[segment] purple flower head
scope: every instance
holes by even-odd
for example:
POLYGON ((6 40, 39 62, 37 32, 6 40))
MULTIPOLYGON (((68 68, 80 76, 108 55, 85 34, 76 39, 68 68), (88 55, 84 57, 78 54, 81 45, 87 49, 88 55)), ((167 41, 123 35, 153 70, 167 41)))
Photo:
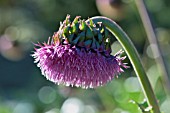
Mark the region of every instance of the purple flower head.
POLYGON ((80 17, 76 17, 73 22, 70 22, 70 16, 67 16, 64 22, 60 26, 59 31, 54 34, 51 40, 49 37, 48 43, 38 44, 34 44, 40 48, 36 48, 32 56, 34 57, 38 67, 40 67, 42 74, 49 80, 55 83, 59 84, 63 84, 67 86, 75 86, 85 88, 94 88, 98 86, 101 86, 112 80, 112 79, 123 71, 122 67, 127 68, 127 66, 122 62, 126 57, 120 57, 122 51, 119 51, 116 55, 112 56, 111 54, 111 44, 110 39, 109 32, 101 22, 94 24, 92 20, 88 23, 83 20, 80 20, 80 17))

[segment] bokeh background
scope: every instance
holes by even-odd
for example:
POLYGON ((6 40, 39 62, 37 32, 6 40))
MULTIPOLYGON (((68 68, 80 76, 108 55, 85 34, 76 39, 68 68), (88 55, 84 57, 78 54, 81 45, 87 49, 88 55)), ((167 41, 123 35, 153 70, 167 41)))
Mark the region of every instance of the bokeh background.
MULTIPOLYGON (((134 0, 0 0, 0 113, 142 113, 138 106, 147 107, 147 106, 144 102, 144 97, 140 85, 132 68, 126 69, 124 73, 105 86, 95 89, 89 89, 85 90, 80 88, 68 87, 55 85, 42 76, 40 71, 33 62, 33 58, 31 56, 33 49, 33 43, 42 42, 47 41, 48 37, 53 35, 54 32, 58 30, 60 21, 64 20, 67 14, 71 14, 71 19, 78 15, 85 19, 89 17, 101 15, 111 18, 119 24, 129 36, 137 49, 141 57, 148 76, 158 100, 161 110, 165 113, 170 113, 170 106, 169 90, 161 79, 161 71, 155 63, 155 58, 159 56, 152 55, 151 46, 148 41, 147 36, 145 31, 134 0)), ((167 69, 169 74, 170 70, 170 0, 146 0, 146 6, 149 12, 162 53, 163 57, 166 62, 167 69)), ((122 48, 116 40, 112 45, 113 54, 122 48)), ((131 65, 127 57, 126 61, 130 67, 131 65)))

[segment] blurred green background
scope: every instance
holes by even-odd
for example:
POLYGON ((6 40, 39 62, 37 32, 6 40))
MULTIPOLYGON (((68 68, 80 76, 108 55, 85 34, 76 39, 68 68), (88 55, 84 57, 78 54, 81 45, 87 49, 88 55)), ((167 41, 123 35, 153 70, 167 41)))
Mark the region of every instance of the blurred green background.
MULTIPOLYGON (((67 14, 70 14, 72 20, 76 16, 80 16, 85 19, 89 17, 101 15, 111 18, 119 24, 129 36, 140 54, 141 58, 158 100, 161 110, 165 113, 170 113, 170 99, 166 92, 170 90, 164 88, 164 84, 161 79, 160 69, 156 65, 154 58, 158 56, 153 56, 142 22, 135 4, 133 0, 0 0, 0 113, 141 113, 141 111, 136 103, 143 103, 144 99, 144 96, 141 90, 140 85, 132 68, 126 69, 124 73, 105 86, 95 89, 90 89, 86 90, 79 88, 66 87, 61 85, 59 86, 52 83, 42 76, 40 71, 33 62, 33 58, 31 56, 33 49, 33 43, 42 42, 47 41, 48 37, 53 35, 54 32, 58 30, 60 21, 64 20, 67 14)), ((155 30, 163 55, 163 57, 170 72, 170 0, 146 0, 146 5, 150 14, 151 20, 154 26, 155 30)), ((116 40, 112 46, 113 54, 122 48, 116 40)), ((131 66, 130 62, 127 58, 126 61, 131 66)))

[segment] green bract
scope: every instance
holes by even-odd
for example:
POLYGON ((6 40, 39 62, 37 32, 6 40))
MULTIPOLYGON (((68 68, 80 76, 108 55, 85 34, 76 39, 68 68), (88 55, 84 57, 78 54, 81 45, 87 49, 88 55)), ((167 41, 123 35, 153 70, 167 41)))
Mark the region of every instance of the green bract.
POLYGON ((67 15, 66 19, 61 24, 59 30, 54 34, 53 39, 55 44, 67 45, 68 44, 81 48, 85 48, 87 51, 91 50, 95 52, 99 52, 106 56, 108 56, 111 52, 111 44, 109 32, 106 28, 102 23, 103 22, 99 22, 96 24, 95 25, 91 19, 88 23, 83 20, 80 19, 80 16, 77 16, 73 21, 72 23, 70 20, 70 15, 67 15))

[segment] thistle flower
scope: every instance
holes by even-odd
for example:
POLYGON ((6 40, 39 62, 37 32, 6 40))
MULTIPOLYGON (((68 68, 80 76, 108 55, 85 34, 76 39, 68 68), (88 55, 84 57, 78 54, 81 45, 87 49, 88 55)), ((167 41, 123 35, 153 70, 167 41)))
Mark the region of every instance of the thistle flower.
POLYGON ((99 21, 96 25, 91 19, 88 23, 84 20, 81 20, 79 16, 76 17, 72 23, 70 20, 70 16, 68 15, 62 24, 60 22, 60 27, 58 31, 54 33, 53 37, 49 39, 47 43, 39 44, 34 44, 40 48, 35 48, 35 52, 31 55, 36 59, 34 61, 41 70, 42 74, 49 80, 55 83, 59 84, 63 84, 67 86, 75 86, 85 88, 94 88, 98 86, 101 86, 112 80, 115 76, 119 75, 123 71, 122 67, 127 68, 126 64, 121 62, 126 58, 124 57, 120 57, 123 51, 120 51, 112 57, 111 53, 111 43, 110 39, 109 32, 104 25, 99 21))

